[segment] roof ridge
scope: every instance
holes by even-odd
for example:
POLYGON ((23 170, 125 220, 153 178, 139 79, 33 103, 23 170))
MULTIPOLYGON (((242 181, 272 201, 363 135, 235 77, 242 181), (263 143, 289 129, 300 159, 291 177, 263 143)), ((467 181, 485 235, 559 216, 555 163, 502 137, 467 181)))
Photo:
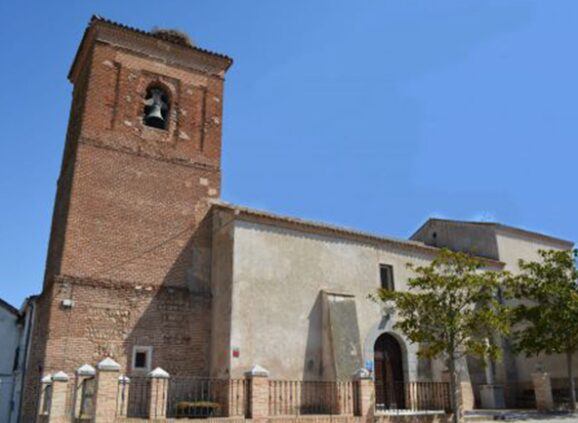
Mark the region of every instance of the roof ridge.
POLYGON ((20 316, 20 311, 15 307, 1 298, 0 299, 0 306, 4 307, 5 308, 10 312, 18 316, 20 316))
MULTIPOLYGON (((379 242, 386 242, 400 246, 411 247, 432 253, 439 252, 440 248, 428 245, 420 241, 409 239, 390 237, 331 224, 294 217, 286 216, 281 215, 267 211, 255 209, 230 203, 219 199, 214 199, 211 203, 213 206, 226 208, 234 211, 238 213, 246 213, 255 216, 283 221, 287 223, 324 229, 339 233, 373 240, 379 242)), ((501 261, 491 259, 483 257, 477 257, 486 262, 499 265, 504 265, 501 261)))
POLYGON ((471 220, 464 220, 440 218, 429 218, 414 234, 414 235, 422 229, 428 222, 432 221, 445 222, 449 223, 471 225, 492 226, 498 229, 520 233, 522 233, 564 244, 574 245, 574 242, 569 240, 533 230, 523 228, 509 225, 498 222, 487 222, 471 220))
POLYGON ((225 59, 231 62, 234 60, 226 55, 209 50, 198 47, 194 45, 188 45, 184 43, 176 42, 172 40, 149 31, 134 27, 118 22, 112 20, 93 13, 89 23, 89 27, 94 22, 101 22, 124 29, 130 31, 134 32, 168 42, 179 46, 198 51, 203 53, 208 54, 225 59))

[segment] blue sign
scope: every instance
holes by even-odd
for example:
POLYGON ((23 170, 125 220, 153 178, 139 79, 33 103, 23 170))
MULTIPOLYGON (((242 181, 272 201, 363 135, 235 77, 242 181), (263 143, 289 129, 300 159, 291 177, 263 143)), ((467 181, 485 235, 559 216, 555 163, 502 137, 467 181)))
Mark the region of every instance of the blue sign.
POLYGON ((365 367, 368 371, 373 372, 373 360, 366 360, 365 365, 365 367))

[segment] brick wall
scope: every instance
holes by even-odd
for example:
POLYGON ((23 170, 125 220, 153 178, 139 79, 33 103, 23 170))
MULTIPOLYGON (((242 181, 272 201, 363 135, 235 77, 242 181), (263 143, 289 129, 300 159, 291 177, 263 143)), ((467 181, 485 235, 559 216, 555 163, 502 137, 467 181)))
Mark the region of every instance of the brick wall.
POLYGON ((129 370, 133 345, 153 346, 152 367, 161 366, 172 374, 205 375, 208 370, 210 327, 210 288, 211 232, 207 216, 210 200, 219 197, 223 75, 230 62, 208 53, 171 44, 141 33, 99 20, 93 20, 82 42, 70 76, 75 86, 65 149, 55 204, 43 292, 40 298, 25 390, 24 422, 35 412, 40 376, 57 370, 71 373, 81 365, 111 356, 129 370), (143 125, 144 97, 150 83, 162 86, 170 97, 169 123, 165 131, 143 125), (64 299, 72 301, 72 307, 61 306, 64 299))

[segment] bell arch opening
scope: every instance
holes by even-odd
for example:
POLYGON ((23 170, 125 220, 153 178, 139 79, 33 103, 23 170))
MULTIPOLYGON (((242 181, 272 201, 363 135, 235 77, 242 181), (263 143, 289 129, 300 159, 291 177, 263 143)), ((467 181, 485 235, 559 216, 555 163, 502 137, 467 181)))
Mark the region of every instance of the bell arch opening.
POLYGON ((404 368, 404 353, 400 342, 391 334, 387 333, 383 333, 376 340, 374 346, 374 363, 376 406, 377 409, 403 409, 405 405, 404 368))
POLYGON ((160 86, 155 84, 148 87, 146 91, 143 114, 143 121, 146 126, 153 127, 159 129, 166 130, 168 127, 168 120, 170 105, 170 98, 166 90, 160 86))

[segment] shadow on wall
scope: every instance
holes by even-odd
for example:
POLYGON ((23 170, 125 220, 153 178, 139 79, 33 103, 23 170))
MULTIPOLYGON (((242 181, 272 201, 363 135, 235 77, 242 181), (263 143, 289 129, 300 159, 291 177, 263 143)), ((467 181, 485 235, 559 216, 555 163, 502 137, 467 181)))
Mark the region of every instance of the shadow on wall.
POLYGON ((148 369, 138 369, 138 365, 144 364, 149 370, 160 366, 172 376, 179 377, 196 376, 207 377, 209 370, 209 355, 211 319, 211 290, 210 286, 211 254, 211 214, 207 213, 196 229, 179 237, 184 245, 159 287, 136 287, 129 305, 139 314, 138 319, 130 325, 131 329, 123 343, 123 347, 129 376, 145 376, 148 369), (138 312, 143 304, 147 304, 142 312, 138 312), (144 356, 136 356, 140 352, 144 352, 144 356), (146 356, 148 350, 151 357, 146 356))
POLYGON ((324 366, 322 354, 322 336, 323 332, 322 319, 322 292, 320 291, 308 316, 309 324, 306 345, 303 369, 303 375, 302 380, 307 381, 315 381, 322 380, 324 375, 323 370, 324 366))

